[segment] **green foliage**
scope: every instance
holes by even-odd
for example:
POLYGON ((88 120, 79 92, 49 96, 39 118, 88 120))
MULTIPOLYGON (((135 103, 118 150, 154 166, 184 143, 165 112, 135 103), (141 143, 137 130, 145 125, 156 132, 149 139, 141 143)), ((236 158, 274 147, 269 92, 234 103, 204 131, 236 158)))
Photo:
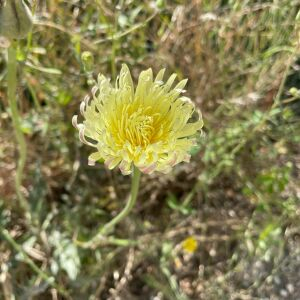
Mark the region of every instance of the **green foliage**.
POLYGON ((193 211, 192 207, 188 204, 190 203, 179 203, 174 194, 170 194, 167 198, 166 200, 169 207, 175 211, 177 211, 184 215, 190 215, 193 211))
POLYGON ((53 274, 56 275, 61 270, 65 270, 70 280, 75 280, 77 277, 80 270, 80 259, 78 253, 77 248, 72 242, 72 241, 65 237, 58 231, 53 231, 49 236, 49 241, 50 245, 54 247, 53 258, 51 262, 51 266, 50 267, 53 274))

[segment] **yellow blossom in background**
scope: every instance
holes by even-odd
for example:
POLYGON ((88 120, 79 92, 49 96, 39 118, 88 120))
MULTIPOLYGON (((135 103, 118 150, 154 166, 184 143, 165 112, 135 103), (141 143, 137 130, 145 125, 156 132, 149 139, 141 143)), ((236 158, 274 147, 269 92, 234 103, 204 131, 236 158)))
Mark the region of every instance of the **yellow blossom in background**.
POLYGON ((78 116, 73 116, 73 124, 79 131, 79 136, 81 141, 98 149, 89 156, 89 163, 93 164, 98 160, 102 159, 108 168, 112 169, 118 166, 124 175, 131 174, 133 164, 142 172, 147 174, 157 171, 167 174, 173 166, 183 161, 188 162, 190 158, 189 152, 196 142, 195 134, 202 128, 203 124, 200 111, 197 111, 197 119, 191 123, 191 118, 195 111, 195 107, 189 98, 182 96, 187 79, 181 81, 172 89, 176 74, 171 75, 167 81, 163 82, 164 69, 160 71, 153 80, 152 68, 140 73, 136 90, 134 87, 130 72, 127 66, 123 65, 115 86, 111 85, 109 79, 102 75, 98 75, 98 81, 92 90, 92 100, 87 96, 79 107, 84 119, 83 123, 78 123, 78 116))
POLYGON ((194 253, 196 250, 198 246, 197 240, 193 237, 191 236, 187 238, 182 242, 182 248, 186 251, 190 253, 194 253))

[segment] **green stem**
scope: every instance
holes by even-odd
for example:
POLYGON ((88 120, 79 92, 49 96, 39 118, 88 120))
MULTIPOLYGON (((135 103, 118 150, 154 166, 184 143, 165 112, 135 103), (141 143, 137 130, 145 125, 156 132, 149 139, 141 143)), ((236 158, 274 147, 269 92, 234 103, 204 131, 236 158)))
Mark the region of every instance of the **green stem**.
MULTIPOLYGON (((111 56, 111 66, 112 80, 115 81, 116 79, 116 40, 113 39, 112 41, 111 56)), ((113 34, 114 36, 114 33, 113 34)))
POLYGON ((141 174, 138 168, 134 167, 133 169, 133 173, 131 187, 131 194, 129 199, 126 205, 122 211, 108 223, 100 230, 100 233, 104 235, 108 233, 129 214, 132 209, 136 203, 139 186, 140 178, 140 174, 141 174))
MULTIPOLYGON (((114 26, 112 30, 111 29, 111 33, 110 37, 112 41, 111 54, 111 68, 112 80, 115 81, 117 77, 116 72, 116 63, 117 45, 117 40, 113 38, 118 30, 118 19, 120 15, 120 11, 118 11, 115 17, 114 22, 114 26)), ((119 1, 119 5, 121 8, 123 4, 122 2, 124 1, 119 1)))
MULTIPOLYGON (((30 51, 32 44, 32 39, 33 33, 32 35, 32 31, 31 29, 27 36, 26 54, 26 60, 27 58, 27 57, 30 51)), ((32 14, 34 17, 37 7, 38 1, 36 0, 34 2, 33 0, 32 9, 32 14)))
POLYGON ((29 206, 26 200, 22 194, 21 189, 24 168, 26 160, 27 152, 26 144, 24 135, 22 131, 21 126, 20 118, 17 105, 16 93, 17 85, 17 70, 16 53, 15 44, 12 42, 11 46, 8 49, 8 54, 7 77, 7 87, 8 99, 16 138, 18 146, 19 153, 19 157, 17 165, 16 175, 15 180, 15 187, 17 196, 19 201, 22 208, 26 212, 26 216, 29 220, 31 219, 29 206))
POLYGON ((136 203, 139 186, 140 178, 141 173, 138 168, 134 167, 133 170, 132 180, 131 187, 131 193, 129 199, 124 208, 121 212, 103 227, 99 231, 92 239, 86 242, 76 241, 77 245, 84 248, 94 248, 103 243, 109 242, 108 243, 117 245, 121 246, 125 246, 134 245, 135 243, 134 241, 130 240, 117 239, 112 237, 106 238, 108 237, 104 237, 111 232, 115 226, 123 220, 130 212, 136 203))

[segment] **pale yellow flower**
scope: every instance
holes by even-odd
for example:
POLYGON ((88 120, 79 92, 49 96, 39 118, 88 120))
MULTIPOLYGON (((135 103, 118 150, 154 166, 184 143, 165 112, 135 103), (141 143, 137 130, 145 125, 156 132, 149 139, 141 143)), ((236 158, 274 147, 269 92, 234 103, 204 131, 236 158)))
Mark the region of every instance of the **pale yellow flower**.
POLYGON ((182 96, 187 80, 182 80, 173 88, 171 88, 177 74, 171 75, 167 82, 163 82, 164 69, 160 71, 153 81, 152 69, 141 72, 136 89, 134 87, 130 72, 127 66, 123 65, 114 88, 105 76, 99 74, 97 84, 92 90, 92 100, 87 96, 80 106, 80 110, 84 120, 82 124, 78 123, 78 116, 73 116, 73 124, 79 131, 79 136, 81 141, 96 148, 96 152, 90 155, 89 160, 90 164, 94 164, 98 160, 104 160, 105 164, 110 170, 118 166, 124 175, 131 174, 133 164, 144 173, 151 173, 155 171, 166 173, 170 171, 173 166, 183 161, 188 162, 190 158, 189 152, 196 142, 196 135, 203 125, 200 111, 198 111, 196 122, 191 122, 191 118, 195 111, 195 107, 189 98, 182 96))

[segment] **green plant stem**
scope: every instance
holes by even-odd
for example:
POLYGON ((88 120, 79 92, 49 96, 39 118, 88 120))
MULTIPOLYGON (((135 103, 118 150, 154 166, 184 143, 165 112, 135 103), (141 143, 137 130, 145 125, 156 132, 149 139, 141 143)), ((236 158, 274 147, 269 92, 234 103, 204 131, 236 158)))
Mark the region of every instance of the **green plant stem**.
POLYGON ((133 169, 133 173, 131 187, 131 192, 130 197, 126 205, 122 211, 108 223, 100 230, 100 233, 104 235, 110 232, 115 226, 117 224, 123 220, 130 212, 136 203, 139 186, 140 178, 140 174, 141 174, 138 168, 134 167, 133 169))
POLYGON ((108 242, 108 243, 112 244, 125 246, 134 244, 134 241, 117 239, 112 237, 106 238, 105 236, 111 232, 117 224, 121 222, 130 212, 134 206, 136 202, 139 188, 140 176, 141 174, 138 168, 134 167, 133 172, 131 186, 131 191, 129 199, 126 205, 122 211, 109 222, 100 229, 98 234, 91 239, 90 241, 84 242, 77 241, 78 246, 85 248, 94 248, 103 242, 104 243, 108 242))
MULTIPOLYGON (((26 59, 28 55, 32 46, 32 39, 33 33, 32 35, 32 30, 28 33, 27 37, 26 54, 26 59)), ((36 12, 38 1, 36 0, 34 0, 32 6, 32 15, 34 16, 36 12)))
MULTIPOLYGON (((112 80, 115 81, 116 79, 116 40, 112 39, 111 56, 111 66, 112 80)), ((115 31, 117 30, 117 21, 115 21, 114 31, 112 35, 113 36, 115 31)))
POLYGON ((17 71, 16 52, 15 43, 12 42, 11 46, 8 49, 8 55, 7 78, 7 87, 8 99, 11 112, 12 119, 19 152, 19 156, 18 160, 15 181, 15 186, 16 192, 20 205, 25 212, 27 219, 31 220, 29 206, 26 200, 22 194, 21 189, 23 174, 24 167, 26 162, 27 151, 25 139, 23 132, 22 133, 20 118, 17 105, 16 93, 17 85, 17 71))

